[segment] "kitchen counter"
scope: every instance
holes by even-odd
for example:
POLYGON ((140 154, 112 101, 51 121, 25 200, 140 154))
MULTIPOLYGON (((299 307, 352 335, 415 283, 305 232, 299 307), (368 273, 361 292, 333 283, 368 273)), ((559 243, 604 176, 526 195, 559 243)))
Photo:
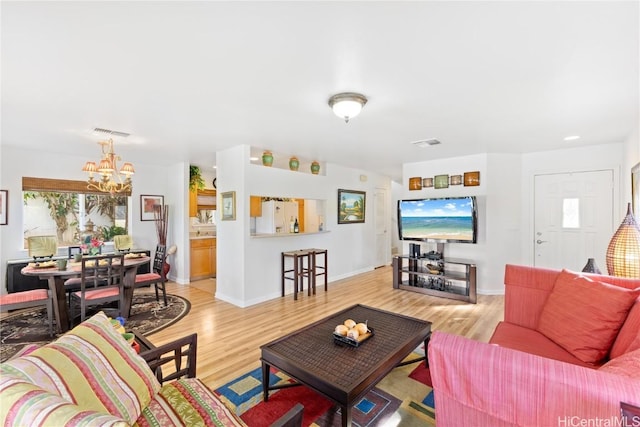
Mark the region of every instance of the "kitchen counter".
POLYGON ((255 238, 262 238, 285 237, 291 237, 309 235, 329 233, 329 232, 330 231, 327 230, 323 231, 314 232, 292 233, 265 233, 251 234, 250 237, 255 238))
POLYGON ((204 239, 209 238, 216 238, 216 234, 203 234, 197 235, 193 234, 195 235, 190 235, 190 240, 204 239))

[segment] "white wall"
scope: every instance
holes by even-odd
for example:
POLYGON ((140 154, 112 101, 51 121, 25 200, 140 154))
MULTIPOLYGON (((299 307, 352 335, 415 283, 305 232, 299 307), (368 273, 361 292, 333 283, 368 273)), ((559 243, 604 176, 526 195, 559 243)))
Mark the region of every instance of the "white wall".
MULTIPOLYGON (((236 191, 237 215, 236 221, 218 221, 218 268, 216 297, 240 306, 247 306, 281 296, 281 252, 314 247, 328 249, 328 279, 332 281, 374 269, 375 260, 375 237, 373 199, 376 187, 386 188, 390 192, 390 179, 367 171, 346 168, 332 164, 323 165, 325 175, 315 175, 249 163, 250 147, 242 146, 217 153, 218 165, 217 176, 218 193, 225 191, 236 191), (250 237, 249 199, 250 195, 326 200, 325 233, 303 234, 272 237, 250 237), (366 191, 366 221, 361 224, 337 224, 337 192, 339 188, 366 191), (359 180, 362 174, 369 176, 366 182, 359 180)), ((291 281, 287 281, 287 292, 292 292, 291 281)), ((391 218, 386 218, 388 228, 391 218)))
MULTIPOLYGON (((2 283, 1 292, 6 293, 6 260, 27 258, 27 252, 23 246, 22 176, 32 177, 77 180, 85 180, 87 175, 80 170, 87 159, 82 157, 26 150, 3 146, 2 151, 0 179, 1 188, 9 191, 9 208, 8 225, 0 227, 0 259, 2 283)), ((168 195, 168 184, 171 180, 171 174, 167 172, 167 168, 147 165, 135 162, 136 173, 133 178, 133 191, 131 199, 131 231, 136 247, 154 250, 157 243, 154 221, 140 221, 140 194, 165 195, 165 204, 175 205, 172 195, 168 195)), ((59 251, 60 255, 66 253, 66 249, 59 251)))

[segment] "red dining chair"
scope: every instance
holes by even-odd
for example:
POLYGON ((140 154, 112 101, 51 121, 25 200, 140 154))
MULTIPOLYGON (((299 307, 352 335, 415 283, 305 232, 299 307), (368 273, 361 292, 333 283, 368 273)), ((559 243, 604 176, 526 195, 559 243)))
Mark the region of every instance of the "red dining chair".
POLYGON ((161 290, 163 295, 164 305, 168 306, 166 294, 165 285, 167 280, 165 275, 164 268, 166 260, 166 245, 157 245, 151 272, 136 275, 134 287, 136 288, 144 286, 154 285, 156 297, 156 301, 159 301, 159 289, 161 290))
POLYGON ((46 307, 49 326, 49 336, 53 336, 53 302, 50 290, 48 289, 35 289, 31 290, 11 293, 0 295, 0 308, 3 311, 26 308, 42 306, 46 307))
POLYGON ((85 320, 89 306, 103 305, 110 302, 117 302, 118 306, 117 313, 118 316, 122 315, 121 311, 124 304, 124 255, 101 255, 93 257, 83 257, 81 266, 80 289, 71 293, 71 302, 72 322, 76 315, 76 308, 79 308, 81 321, 85 320))

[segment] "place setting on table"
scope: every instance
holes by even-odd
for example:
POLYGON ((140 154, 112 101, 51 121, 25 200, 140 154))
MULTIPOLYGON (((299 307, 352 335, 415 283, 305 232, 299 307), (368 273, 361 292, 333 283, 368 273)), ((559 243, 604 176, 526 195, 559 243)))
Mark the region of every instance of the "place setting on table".
MULTIPOLYGON (((35 276, 42 280, 47 280, 53 298, 54 314, 61 332, 67 331, 69 327, 69 309, 66 298, 66 293, 64 284, 67 279, 80 276, 82 269, 82 258, 92 258, 92 256, 85 256, 83 255, 78 262, 75 257, 71 261, 65 258, 61 259, 36 259, 25 266, 21 271, 22 275, 35 276)), ((139 266, 149 262, 151 258, 144 253, 138 253, 132 252, 123 255, 125 272, 124 273, 124 285, 125 291, 123 312, 128 314, 131 304, 133 293, 136 273, 139 266)), ((100 259, 100 255, 95 255, 96 259, 100 259)))

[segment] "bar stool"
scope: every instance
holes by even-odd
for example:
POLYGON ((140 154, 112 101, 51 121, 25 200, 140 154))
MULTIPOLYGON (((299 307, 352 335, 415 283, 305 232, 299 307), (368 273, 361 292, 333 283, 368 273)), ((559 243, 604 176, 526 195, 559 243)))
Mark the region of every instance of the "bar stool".
POLYGON ((324 275, 324 287, 325 293, 327 290, 328 281, 327 274, 327 269, 328 249, 309 248, 311 249, 304 249, 310 253, 313 293, 315 296, 316 290, 316 280, 317 276, 324 275), (318 265, 317 260, 317 255, 320 255, 324 257, 322 265, 318 265))
POLYGON ((298 291, 304 291, 304 277, 307 277, 308 289, 308 294, 311 295, 311 291, 313 278, 312 273, 312 261, 311 253, 307 250, 294 250, 296 251, 281 252, 281 270, 282 272, 281 287, 282 298, 285 296, 285 280, 292 280, 294 283, 294 300, 297 300, 298 291), (292 268, 287 270, 285 266, 287 258, 291 258, 293 262, 292 268), (307 264, 305 269, 304 261, 306 257, 307 264), (288 273, 292 273, 292 276, 287 276, 288 273))

